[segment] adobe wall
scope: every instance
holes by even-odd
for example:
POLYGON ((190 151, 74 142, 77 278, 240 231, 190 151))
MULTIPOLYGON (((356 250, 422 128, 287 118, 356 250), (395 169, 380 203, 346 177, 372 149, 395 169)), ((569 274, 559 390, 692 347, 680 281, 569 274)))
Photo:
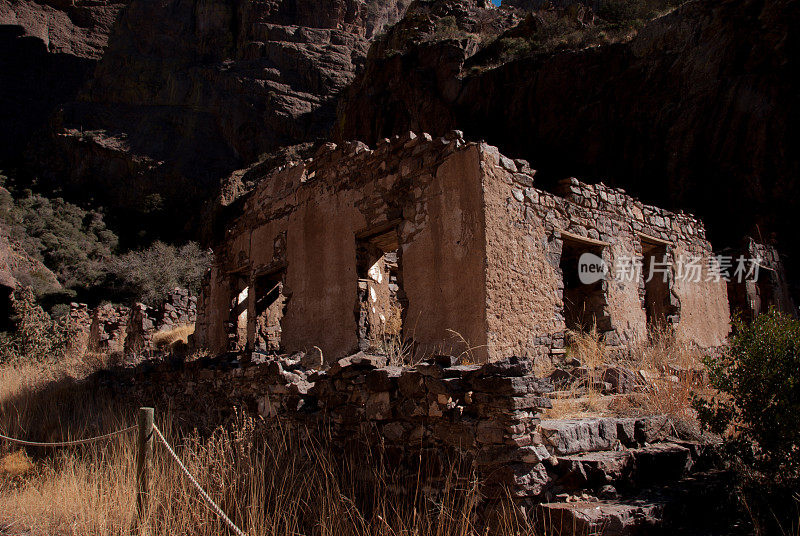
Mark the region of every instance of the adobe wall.
POLYGON ((245 202, 215 254, 215 264, 201 299, 197 343, 216 354, 255 348, 257 280, 265 274, 278 274, 287 309, 280 323, 282 351, 289 353, 320 347, 328 362, 358 350, 363 318, 383 318, 389 290, 359 273, 357 240, 388 231, 399 246, 404 304, 404 337, 414 340, 417 355, 452 353, 477 362, 513 355, 534 358, 564 353, 567 340, 567 301, 587 303, 608 345, 624 349, 647 335, 647 310, 657 293, 662 321, 673 326, 679 338, 706 347, 722 345, 730 325, 725 281, 707 281, 707 264, 714 255, 701 222, 689 215, 670 212, 638 202, 621 190, 567 179, 554 194, 534 188, 534 173, 526 162, 509 160, 489 145, 465 142, 459 131, 440 139, 409 134, 382 141, 374 151, 361 143, 325 144, 314 158, 277 168, 264 178, 245 202), (660 288, 646 287, 642 273, 617 278, 615 273, 591 289, 564 283, 578 271, 564 268, 562 261, 584 248, 601 254, 606 265, 615 269, 621 259, 642 259, 645 247, 663 249, 667 256, 667 280, 660 288), (681 257, 695 257, 704 268, 700 280, 687 282, 676 277, 681 257), (358 315, 363 292, 372 294, 372 311, 358 315))
POLYGON ((532 358, 549 353, 552 346, 564 348, 564 322, 558 310, 560 306, 559 286, 561 278, 558 268, 560 252, 553 249, 545 220, 526 208, 524 204, 509 198, 512 184, 525 184, 529 195, 538 197, 538 191, 533 189, 533 178, 527 173, 513 174, 510 170, 515 164, 499 154, 496 148, 482 145, 481 167, 484 173, 484 188, 486 199, 487 267, 487 291, 486 302, 490 360, 504 355, 517 355, 532 358))
MULTIPOLYGON (((620 191, 601 184, 590 185, 571 179, 562 182, 556 195, 533 188, 533 173, 526 162, 511 160, 500 155, 496 148, 483 144, 481 148, 487 209, 487 314, 491 343, 489 355, 523 355, 533 358, 562 351, 565 331, 563 279, 559 264, 565 239, 585 241, 588 247, 595 243, 602 251, 603 260, 613 270, 620 259, 642 258, 642 240, 663 244, 668 255, 670 295, 668 299, 675 314, 669 317, 679 339, 707 347, 720 346, 728 334, 730 318, 725 280, 707 281, 707 264, 714 256, 701 222, 689 215, 674 213, 644 204, 620 191), (678 277, 677 259, 691 256, 699 259, 703 269, 701 281, 686 281, 678 277)), ((605 314, 611 325, 597 328, 605 332, 606 342, 612 346, 629 345, 645 336, 647 328, 644 299, 644 277, 610 277, 602 284, 606 299, 605 314)))
POLYGON ((216 250, 215 264, 201 299, 197 343, 215 353, 253 347, 256 291, 249 296, 247 345, 241 339, 231 343, 231 299, 236 281, 252 289, 259 275, 285 270, 283 293, 288 297, 282 324, 282 347, 287 352, 304 351, 318 345, 328 362, 358 350, 356 315, 359 277, 356 267, 356 242, 362 234, 396 229, 402 260, 402 274, 407 301, 404 326, 408 336, 414 339, 419 353, 473 348, 474 359, 485 361, 484 266, 483 208, 477 147, 455 138, 435 140, 410 134, 382 142, 374 151, 359 143, 323 146, 314 158, 279 168, 262 181, 245 202, 239 218, 230 226, 224 243, 216 250), (276 253, 275 243, 279 236, 285 236, 284 249, 276 253))

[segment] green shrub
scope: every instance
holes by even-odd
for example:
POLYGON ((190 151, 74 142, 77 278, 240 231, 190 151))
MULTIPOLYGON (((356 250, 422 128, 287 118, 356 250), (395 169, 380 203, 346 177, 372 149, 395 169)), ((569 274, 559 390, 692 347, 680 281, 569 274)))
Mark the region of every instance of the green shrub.
POLYGON ((121 301, 140 301, 149 305, 157 305, 173 288, 182 287, 197 292, 203 276, 210 265, 211 253, 203 250, 194 241, 178 247, 156 241, 151 247, 142 250, 132 251, 109 259, 108 267, 110 282, 110 292, 121 301))
MULTIPOLYGON (((65 290, 61 295, 38 281, 35 274, 20 282, 31 287, 38 298, 47 297, 43 302, 52 310, 60 302, 78 300, 93 303, 100 301, 125 302, 141 301, 153 305, 159 303, 174 287, 184 287, 196 291, 203 275, 210 263, 210 254, 201 250, 196 243, 174 246, 158 242, 146 249, 119 253, 117 236, 107 228, 101 212, 83 209, 60 198, 52 199, 26 190, 16 197, 0 186, 0 224, 12 239, 19 243, 31 257, 39 260, 54 273, 65 290)), ((146 198, 146 203, 155 210, 162 201, 157 195, 146 198)), ((57 311, 63 315, 64 306, 57 311)))
POLYGON ((23 360, 35 360, 41 362, 53 362, 57 361, 66 355, 74 338, 76 331, 68 316, 55 320, 40 307, 32 290, 28 286, 14 291, 11 296, 12 314, 12 322, 15 327, 14 331, 10 333, 0 333, 0 364, 23 360))
POLYGON ((10 237, 18 242, 30 256, 41 261, 53 272, 64 287, 73 295, 102 284, 106 276, 105 265, 117 246, 117 237, 105 224, 101 213, 84 209, 59 198, 51 199, 27 190, 16 200, 4 189, 0 196, 0 224, 4 225, 10 237))
POLYGON ((750 325, 736 320, 730 347, 723 355, 706 359, 712 386, 719 390, 720 395, 711 400, 695 398, 694 404, 702 421, 715 432, 725 434, 727 450, 733 462, 754 477, 779 484, 789 484, 800 480, 800 321, 787 315, 772 311, 757 317, 750 325))

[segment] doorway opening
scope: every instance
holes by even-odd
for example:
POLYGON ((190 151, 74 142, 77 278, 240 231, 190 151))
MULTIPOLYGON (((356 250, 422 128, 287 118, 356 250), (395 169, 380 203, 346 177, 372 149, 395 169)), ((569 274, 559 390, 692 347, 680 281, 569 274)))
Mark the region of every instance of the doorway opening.
POLYGON ((233 352, 244 351, 247 347, 247 336, 249 289, 248 282, 245 277, 238 275, 233 275, 231 280, 232 290, 232 294, 230 310, 230 319, 228 327, 228 349, 233 352))
POLYGON ((280 353, 283 349, 281 344, 282 328, 282 322, 288 303, 288 297, 284 294, 285 270, 256 277, 254 286, 255 298, 255 327, 254 350, 265 353, 272 354, 280 353))
POLYGON ((642 263, 642 275, 644 290, 644 297, 643 301, 648 331, 663 329, 668 325, 672 316, 677 312, 672 303, 672 288, 673 278, 671 261, 666 244, 641 238, 643 258, 642 263))
POLYGON ((386 355, 392 359, 403 359, 406 350, 403 337, 403 322, 408 303, 403 288, 402 265, 402 253, 399 244, 397 228, 393 226, 387 230, 376 233, 361 235, 356 244, 356 262, 358 281, 358 292, 356 310, 357 333, 359 349, 366 352, 386 355))

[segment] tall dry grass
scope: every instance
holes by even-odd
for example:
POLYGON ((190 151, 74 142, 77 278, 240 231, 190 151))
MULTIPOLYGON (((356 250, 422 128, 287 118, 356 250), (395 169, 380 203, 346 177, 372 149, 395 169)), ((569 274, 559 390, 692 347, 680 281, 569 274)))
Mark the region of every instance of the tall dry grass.
POLYGON ((634 347, 627 358, 622 360, 622 364, 628 368, 639 372, 646 379, 643 391, 631 399, 633 408, 645 413, 665 415, 674 419, 688 422, 696 419, 697 415, 691 404, 693 395, 709 393, 710 389, 703 361, 705 351, 691 343, 679 340, 672 329, 667 326, 651 328, 646 339, 634 347))
MULTIPOLYGON (((440 489, 429 491, 404 481, 399 486, 385 460, 375 459, 340 461, 320 442, 287 430, 265 429, 255 421, 244 416, 231 426, 217 431, 209 438, 168 432, 169 438, 193 475, 237 525, 250 535, 290 535, 301 534, 328 535, 470 535, 485 532, 477 480, 451 472, 440 489)), ((131 437, 116 439, 105 445, 67 451, 37 462, 34 470, 23 479, 0 481, 0 524, 14 525, 37 534, 90 534, 127 535, 135 530, 154 535, 215 535, 229 533, 221 520, 206 506, 162 446, 155 447, 150 507, 143 522, 138 523, 134 505, 134 455, 131 437)), ((497 518, 491 533, 506 534, 532 533, 518 518, 508 516, 497 518)))
MULTIPOLYGON (((471 467, 456 459, 447 464, 444 479, 433 487, 426 486, 421 473, 404 474, 390 461, 386 451, 356 441, 344 453, 332 450, 324 432, 291 429, 240 414, 234 421, 206 436, 177 428, 162 411, 156 421, 192 474, 235 522, 250 535, 407 535, 432 536, 485 534, 490 521, 492 534, 531 534, 532 528, 516 515, 489 515, 481 505, 479 484, 471 467)), ((162 446, 155 444, 150 508, 143 524, 138 524, 134 503, 134 431, 127 434, 95 445, 52 451, 34 448, 23 451, 0 442, 0 526, 12 532, 54 535, 127 535, 138 531, 154 535, 217 535, 231 533, 204 503, 162 446)), ((124 428, 135 421, 134 409, 75 383, 87 371, 74 364, 59 372, 20 365, 1 368, 0 432, 41 442, 83 438, 124 428)))
POLYGON ((188 344, 188 340, 195 330, 195 324, 183 324, 168 330, 159 331, 153 335, 152 342, 155 347, 160 350, 167 350, 177 343, 180 342, 184 344, 188 344))
POLYGON ((646 339, 640 341, 625 354, 615 354, 610 351, 595 328, 585 331, 568 332, 569 347, 567 355, 579 359, 586 373, 554 401, 552 409, 544 414, 548 418, 586 417, 608 415, 659 414, 685 421, 696 420, 696 413, 691 406, 692 395, 710 392, 703 364, 704 351, 691 344, 679 341, 670 327, 655 327, 650 330, 646 339), (610 366, 619 366, 629 370, 640 378, 641 384, 638 392, 622 395, 603 395, 601 391, 603 370, 610 366))

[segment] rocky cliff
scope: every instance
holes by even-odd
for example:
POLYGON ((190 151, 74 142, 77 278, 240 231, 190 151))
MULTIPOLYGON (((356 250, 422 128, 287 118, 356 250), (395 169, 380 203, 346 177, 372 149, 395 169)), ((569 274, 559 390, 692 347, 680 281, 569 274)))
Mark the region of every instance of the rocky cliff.
POLYGON ((800 50, 794 26, 799 22, 800 2, 793 0, 723 0, 716 2, 692 1, 650 22, 638 31, 615 39, 573 39, 576 32, 592 37, 591 14, 572 12, 573 29, 554 36, 538 18, 526 17, 496 37, 478 34, 470 27, 490 10, 437 3, 445 11, 412 8, 406 18, 421 17, 411 28, 440 27, 447 16, 456 23, 448 39, 419 38, 401 23, 374 45, 364 72, 349 89, 339 109, 337 139, 361 139, 369 143, 401 131, 414 130, 441 134, 457 126, 473 138, 485 138, 509 155, 529 159, 539 170, 540 185, 571 175, 599 179, 666 206, 691 210, 706 219, 715 243, 735 242, 746 230, 765 236, 779 231, 786 252, 800 245, 793 229, 800 198, 798 140, 798 86, 791 73, 798 72, 800 50))
POLYGON ((18 165, 26 146, 37 131, 45 126, 52 113, 62 104, 74 99, 82 86, 89 78, 97 61, 101 56, 118 13, 124 5, 124 0, 0 0, 0 125, 0 168, 18 165))
POLYGON ((198 210, 219 187, 220 180, 234 170, 252 162, 263 152, 328 135, 335 117, 335 96, 352 80, 366 55, 370 40, 387 25, 402 17, 407 0, 190 0, 147 1, 133 0, 124 12, 92 80, 76 101, 64 107, 54 124, 52 137, 35 155, 44 179, 78 195, 90 189, 101 202, 114 209, 112 224, 127 230, 154 229, 163 237, 198 228, 198 210))

